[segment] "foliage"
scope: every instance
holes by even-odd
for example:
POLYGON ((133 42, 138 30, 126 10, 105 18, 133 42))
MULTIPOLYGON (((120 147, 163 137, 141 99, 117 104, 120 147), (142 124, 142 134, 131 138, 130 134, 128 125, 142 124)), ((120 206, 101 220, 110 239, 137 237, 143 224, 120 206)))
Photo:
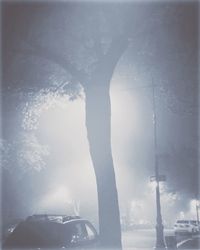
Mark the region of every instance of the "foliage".
POLYGON ((21 179, 26 172, 33 171, 41 171, 45 166, 45 162, 44 157, 47 157, 49 154, 49 150, 47 146, 45 145, 41 145, 38 141, 34 134, 26 133, 25 132, 19 134, 16 140, 11 141, 13 142, 8 142, 5 140, 1 140, 2 162, 1 160, 2 168, 7 171, 8 171, 14 175, 17 179, 21 179))
POLYGON ((39 117, 41 116, 42 112, 56 106, 58 107, 62 107, 64 102, 62 101, 65 100, 67 105, 67 100, 72 101, 78 98, 83 98, 83 94, 81 86, 79 84, 75 85, 71 85, 70 83, 65 83, 60 87, 55 89, 50 87, 51 88, 42 89, 38 92, 27 102, 25 104, 22 111, 23 115, 22 128, 28 131, 35 130, 37 129, 39 117))

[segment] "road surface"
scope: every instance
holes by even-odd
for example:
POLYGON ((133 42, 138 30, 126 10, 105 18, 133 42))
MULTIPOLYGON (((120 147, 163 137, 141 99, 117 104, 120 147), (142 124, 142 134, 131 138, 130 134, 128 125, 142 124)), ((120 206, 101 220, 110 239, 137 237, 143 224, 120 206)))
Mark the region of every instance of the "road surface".
MULTIPOLYGON (((155 247, 156 237, 155 229, 147 229, 143 230, 139 229, 141 230, 135 230, 124 232, 122 234, 122 239, 123 249, 132 249, 130 250, 139 249, 151 249, 151 250, 155 247)), ((177 243, 179 243, 187 240, 190 239, 190 240, 199 236, 183 235, 177 237, 177 243)), ((167 229, 164 233, 165 236, 172 236, 174 235, 174 231, 171 229, 167 229)))

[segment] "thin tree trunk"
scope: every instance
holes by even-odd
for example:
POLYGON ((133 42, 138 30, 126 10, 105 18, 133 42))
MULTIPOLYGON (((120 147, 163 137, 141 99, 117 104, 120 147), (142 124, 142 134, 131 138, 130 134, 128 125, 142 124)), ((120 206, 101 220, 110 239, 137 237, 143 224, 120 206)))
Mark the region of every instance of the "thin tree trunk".
POLYGON ((121 248, 121 233, 119 209, 118 198, 113 162, 111 148, 111 109, 109 91, 109 81, 105 82, 105 78, 99 76, 97 82, 85 89, 86 101, 86 124, 91 156, 95 172, 97 185, 99 214, 99 222, 100 242, 102 247, 109 248, 121 248))

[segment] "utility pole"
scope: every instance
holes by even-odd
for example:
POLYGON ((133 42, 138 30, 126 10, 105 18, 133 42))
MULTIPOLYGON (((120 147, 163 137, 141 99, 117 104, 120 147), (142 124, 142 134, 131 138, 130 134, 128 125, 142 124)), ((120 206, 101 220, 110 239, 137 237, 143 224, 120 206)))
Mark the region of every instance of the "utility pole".
POLYGON ((156 243, 155 247, 156 249, 161 248, 166 248, 164 239, 164 235, 163 231, 164 227, 163 227, 161 211, 160 196, 160 186, 159 182, 161 181, 159 173, 158 159, 157 144, 157 128, 156 111, 155 92, 155 87, 153 81, 152 82, 153 101, 153 118, 154 136, 154 145, 155 163, 155 172, 156 190, 156 208, 157 212, 156 225, 156 243))

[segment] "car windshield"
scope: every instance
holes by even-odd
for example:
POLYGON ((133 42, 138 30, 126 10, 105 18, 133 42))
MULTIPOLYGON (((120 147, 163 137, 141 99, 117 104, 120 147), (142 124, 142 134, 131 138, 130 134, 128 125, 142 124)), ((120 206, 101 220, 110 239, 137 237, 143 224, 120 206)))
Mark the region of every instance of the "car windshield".
POLYGON ((175 223, 185 224, 189 224, 189 221, 187 220, 179 220, 175 223))
POLYGON ((198 224, 197 221, 193 220, 191 220, 191 224, 196 225, 198 224))

